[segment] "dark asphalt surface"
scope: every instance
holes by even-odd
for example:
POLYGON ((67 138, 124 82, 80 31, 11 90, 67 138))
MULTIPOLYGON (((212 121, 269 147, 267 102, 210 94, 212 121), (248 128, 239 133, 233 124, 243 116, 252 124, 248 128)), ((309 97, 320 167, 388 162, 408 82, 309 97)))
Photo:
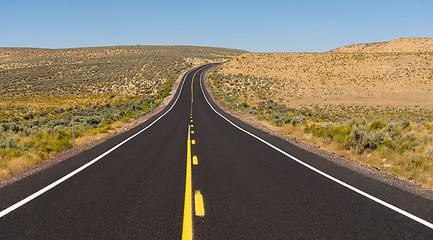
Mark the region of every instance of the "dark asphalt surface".
MULTIPOLYGON (((193 216, 193 231, 195 239, 433 239, 433 230, 413 220, 379 204, 310 170, 236 128, 214 112, 205 100, 201 88, 199 75, 206 69, 197 68, 188 74, 178 100, 172 109, 151 127, 73 177, 0 219, 0 239, 181 239, 185 191, 187 131, 190 123, 191 89, 192 76, 197 71, 194 83, 193 127, 194 133, 190 137, 197 142, 192 147, 192 155, 198 156, 199 164, 192 167, 192 191, 200 190, 203 195, 205 211, 205 217, 193 216)), ((340 180, 423 219, 433 223, 433 206, 432 202, 342 167, 252 127, 224 113, 212 102, 217 110, 237 125, 312 166, 340 180)), ((93 159, 147 126, 164 113, 173 104, 176 96, 166 109, 146 122, 130 131, 115 137, 93 148, 49 168, 0 189, 0 211, 39 190, 93 159)))

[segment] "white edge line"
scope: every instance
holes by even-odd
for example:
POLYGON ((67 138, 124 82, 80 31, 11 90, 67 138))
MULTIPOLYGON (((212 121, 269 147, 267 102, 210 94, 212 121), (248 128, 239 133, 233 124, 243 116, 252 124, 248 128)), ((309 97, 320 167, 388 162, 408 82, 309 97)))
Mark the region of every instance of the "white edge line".
POLYGON ((178 100, 182 92, 183 87, 187 77, 190 73, 197 69, 197 67, 186 72, 178 95, 175 101, 169 109, 159 117, 146 127, 128 138, 87 163, 61 178, 43 188, 27 197, 9 207, 5 209, 0 212, 0 218, 4 216, 22 206, 41 195, 46 192, 80 172, 90 166, 104 157, 130 140, 135 137, 149 128, 168 113, 174 107, 178 100))
POLYGON ((433 229, 433 224, 423 219, 401 209, 380 199, 369 194, 346 183, 310 165, 287 153, 275 146, 255 135, 249 132, 238 126, 225 117, 217 111, 213 107, 208 100, 202 86, 202 74, 207 71, 203 71, 200 75, 200 86, 205 99, 209 105, 217 114, 228 122, 235 127, 247 134, 253 137, 272 148, 302 165, 319 174, 347 188, 361 195, 374 201, 407 217, 432 229, 433 229))

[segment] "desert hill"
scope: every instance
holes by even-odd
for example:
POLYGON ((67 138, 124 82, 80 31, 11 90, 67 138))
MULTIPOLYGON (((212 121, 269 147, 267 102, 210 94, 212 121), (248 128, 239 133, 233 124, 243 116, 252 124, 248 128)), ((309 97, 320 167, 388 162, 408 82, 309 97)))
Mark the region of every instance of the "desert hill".
POLYGON ((118 94, 131 95, 155 93, 164 82, 171 79, 176 79, 179 73, 193 66, 205 63, 209 61, 223 61, 246 51, 220 48, 187 46, 146 46, 118 46, 63 49, 19 48, 0 48, 0 96, 7 96, 28 95, 26 96, 60 94, 64 95, 71 94, 118 94))
POLYGON ((415 106, 415 105, 433 109, 433 97, 431 93, 433 80, 433 51, 423 53, 273 53, 245 53, 228 62, 220 69, 220 73, 228 79, 221 83, 232 96, 238 96, 241 100, 251 104, 267 99, 271 99, 291 107, 297 107, 317 104, 322 106, 329 104, 336 106, 341 104, 350 105, 375 106, 379 105, 397 107, 415 106))
POLYGON ((369 53, 392 52, 433 52, 433 38, 403 38, 385 42, 369 43, 355 44, 342 47, 329 51, 332 53, 369 53))

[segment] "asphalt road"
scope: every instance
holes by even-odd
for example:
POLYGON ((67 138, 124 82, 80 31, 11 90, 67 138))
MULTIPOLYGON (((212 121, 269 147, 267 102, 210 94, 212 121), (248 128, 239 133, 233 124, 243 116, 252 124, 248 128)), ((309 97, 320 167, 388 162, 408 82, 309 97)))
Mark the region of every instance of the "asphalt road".
POLYGON ((0 239, 178 239, 192 237, 198 239, 433 239, 433 202, 347 169, 243 123, 220 110, 203 91, 200 78, 209 65, 191 70, 186 76, 174 99, 164 110, 141 125, 80 154, 35 174, 0 189, 0 235, 0 239))

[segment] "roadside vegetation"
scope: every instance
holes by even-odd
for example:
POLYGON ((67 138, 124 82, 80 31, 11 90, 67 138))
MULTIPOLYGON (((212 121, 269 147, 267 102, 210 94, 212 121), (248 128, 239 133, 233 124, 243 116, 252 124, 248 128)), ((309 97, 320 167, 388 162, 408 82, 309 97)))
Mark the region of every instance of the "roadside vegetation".
POLYGON ((432 53, 426 53, 373 53, 369 54, 289 53, 244 54, 224 64, 210 75, 210 82, 218 96, 231 108, 248 118, 293 137, 344 156, 363 162, 384 171, 433 188, 433 113, 430 90, 433 77, 432 53), (415 91, 419 95, 410 97, 415 91), (366 69, 361 69, 366 65, 371 66, 366 69), (365 98, 359 98, 363 93, 365 98), (372 89, 371 92, 364 89, 372 89))
POLYGON ((121 46, 116 47, 81 48, 75 49, 53 49, 0 48, 0 178, 14 173, 53 157, 64 150, 72 147, 72 115, 74 120, 76 144, 80 145, 118 131, 126 124, 150 112, 161 104, 164 98, 168 97, 175 81, 182 72, 194 66, 208 62, 222 61, 242 53, 238 50, 215 48, 180 46, 121 46))

